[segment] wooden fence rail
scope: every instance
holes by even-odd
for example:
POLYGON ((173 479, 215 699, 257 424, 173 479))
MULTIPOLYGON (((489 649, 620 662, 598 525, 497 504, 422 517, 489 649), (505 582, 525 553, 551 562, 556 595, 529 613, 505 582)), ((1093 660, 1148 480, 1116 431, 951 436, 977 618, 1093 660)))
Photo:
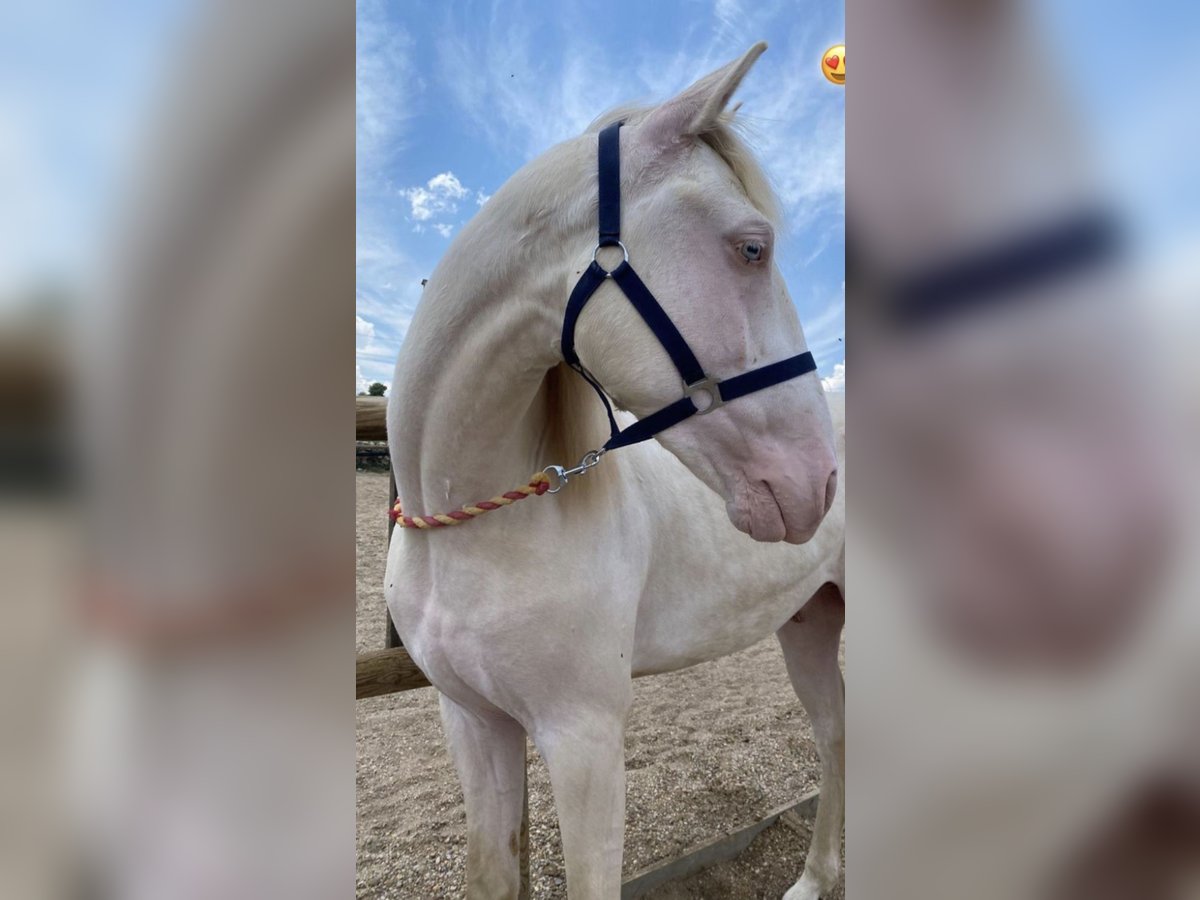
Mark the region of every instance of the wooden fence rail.
POLYGON ((357 656, 356 673, 356 700, 431 686, 428 680, 403 647, 366 652, 357 656))

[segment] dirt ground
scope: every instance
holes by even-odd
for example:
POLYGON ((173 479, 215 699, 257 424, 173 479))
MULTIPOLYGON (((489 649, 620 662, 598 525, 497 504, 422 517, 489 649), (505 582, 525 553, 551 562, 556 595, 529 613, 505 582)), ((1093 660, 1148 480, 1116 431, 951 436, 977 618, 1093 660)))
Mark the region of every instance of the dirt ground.
MULTIPOLYGON (((819 765, 808 721, 791 688, 779 648, 772 637, 740 653, 681 672, 637 680, 626 742, 627 774, 625 869, 626 875, 728 830, 749 824, 817 787, 819 765)), ((444 744, 434 690, 420 690, 362 701, 357 705, 358 895, 359 900, 419 900, 462 897, 465 883, 465 824, 460 787, 444 744)), ((809 838, 805 830, 783 823, 766 830, 736 859, 650 893, 655 900, 780 898, 800 874, 809 838)), ((382 594, 386 533, 387 475, 361 472, 357 477, 358 517, 358 651, 382 647, 385 609, 382 594)), ((562 853, 547 770, 531 746, 529 771, 532 897, 566 898, 562 853)))

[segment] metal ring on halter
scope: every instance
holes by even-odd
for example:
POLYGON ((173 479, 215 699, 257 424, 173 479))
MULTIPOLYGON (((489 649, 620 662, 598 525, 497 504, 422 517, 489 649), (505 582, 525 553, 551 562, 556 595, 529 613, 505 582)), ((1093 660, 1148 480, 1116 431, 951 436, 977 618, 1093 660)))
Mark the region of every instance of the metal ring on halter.
POLYGON ((719 380, 710 376, 685 386, 684 395, 693 399, 693 403, 697 409, 696 415, 704 415, 723 405, 724 401, 719 390, 719 380), (708 398, 707 404, 703 406, 696 402, 697 395, 702 395, 708 398))
MULTIPOLYGON (((625 264, 629 262, 629 255, 626 247, 619 239, 615 243, 599 244, 594 248, 592 262, 598 264, 598 254, 600 249, 609 246, 615 246, 620 248, 623 254, 625 264)), ((611 277, 612 271, 605 270, 606 277, 611 277)))

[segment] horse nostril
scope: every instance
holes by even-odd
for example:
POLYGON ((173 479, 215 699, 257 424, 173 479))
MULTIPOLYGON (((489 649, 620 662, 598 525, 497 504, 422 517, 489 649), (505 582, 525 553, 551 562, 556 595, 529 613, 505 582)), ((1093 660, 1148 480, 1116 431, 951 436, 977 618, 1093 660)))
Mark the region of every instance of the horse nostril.
POLYGON ((824 507, 824 513, 827 514, 832 506, 836 495, 837 485, 837 471, 836 469, 830 474, 825 488, 824 507))

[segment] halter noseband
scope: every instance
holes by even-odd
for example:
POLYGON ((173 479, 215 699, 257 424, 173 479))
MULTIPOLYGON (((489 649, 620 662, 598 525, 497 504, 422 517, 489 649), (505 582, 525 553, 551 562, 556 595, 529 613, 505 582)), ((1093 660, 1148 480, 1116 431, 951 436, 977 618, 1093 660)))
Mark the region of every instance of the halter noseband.
POLYGON ((561 487, 570 475, 583 473, 597 463, 602 453, 646 440, 692 416, 703 415, 728 402, 816 370, 815 358, 807 352, 722 380, 708 376, 678 329, 630 264, 628 251, 620 239, 620 170, 619 131, 623 123, 617 121, 599 132, 598 170, 599 192, 599 240, 592 260, 570 295, 564 318, 561 345, 564 360, 589 383, 603 402, 612 433, 602 449, 590 452, 576 469, 564 471, 561 467, 552 467, 561 487), (574 335, 579 315, 600 285, 612 278, 670 357, 684 383, 683 397, 623 429, 619 429, 610 403, 598 380, 584 368, 575 349, 574 335), (611 271, 605 270, 596 259, 601 247, 615 246, 621 249, 625 258, 611 271), (707 395, 709 402, 701 408, 693 400, 698 395, 707 395))

